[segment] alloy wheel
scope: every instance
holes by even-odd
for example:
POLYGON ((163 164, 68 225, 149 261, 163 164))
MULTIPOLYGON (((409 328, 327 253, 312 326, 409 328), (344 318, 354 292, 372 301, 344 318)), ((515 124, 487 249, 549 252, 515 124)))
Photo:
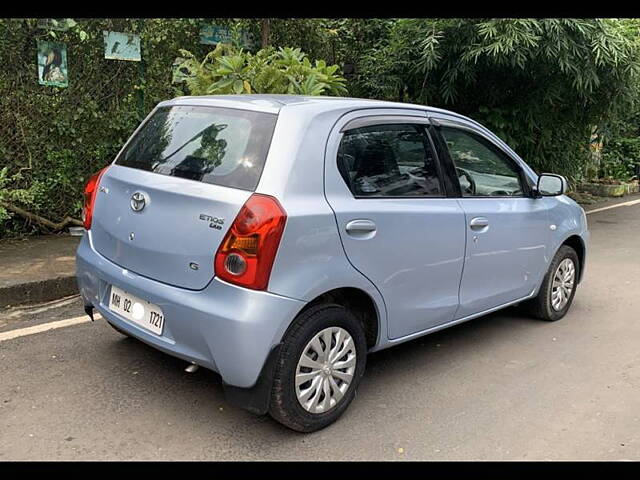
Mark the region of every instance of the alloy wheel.
POLYGON ((298 362, 295 375, 295 389, 297 398, 300 404, 306 411, 317 414, 327 412, 339 404, 352 382, 356 366, 356 348, 352 337, 345 329, 338 327, 329 327, 314 335, 303 350, 298 362))
POLYGON ((574 288, 576 271, 574 261, 569 258, 565 258, 559 265, 554 275, 552 286, 551 302, 552 308, 556 311, 561 311, 568 303, 574 288))

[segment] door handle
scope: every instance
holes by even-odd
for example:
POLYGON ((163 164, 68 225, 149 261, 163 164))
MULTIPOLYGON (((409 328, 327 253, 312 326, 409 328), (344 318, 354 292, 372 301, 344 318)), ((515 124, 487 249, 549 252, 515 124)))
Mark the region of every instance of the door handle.
POLYGON ((489 223, 488 219, 484 217, 474 217, 469 223, 470 228, 474 230, 481 230, 487 227, 488 227, 489 223))
POLYGON ((360 235, 365 235, 376 231, 376 226, 374 222, 369 220, 358 219, 360 220, 353 220, 347 223, 345 228, 346 228, 347 233, 357 236, 360 235))

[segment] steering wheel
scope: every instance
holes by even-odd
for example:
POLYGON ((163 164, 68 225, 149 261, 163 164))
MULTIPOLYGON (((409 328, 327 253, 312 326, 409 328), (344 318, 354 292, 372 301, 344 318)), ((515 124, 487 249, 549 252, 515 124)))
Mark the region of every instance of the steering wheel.
POLYGON ((461 188, 463 189, 463 193, 466 193, 470 195, 475 195, 476 191, 476 184, 474 180, 470 174, 464 169, 459 167, 455 167, 458 175, 458 178, 465 177, 469 183, 469 187, 463 188, 461 183, 461 188))

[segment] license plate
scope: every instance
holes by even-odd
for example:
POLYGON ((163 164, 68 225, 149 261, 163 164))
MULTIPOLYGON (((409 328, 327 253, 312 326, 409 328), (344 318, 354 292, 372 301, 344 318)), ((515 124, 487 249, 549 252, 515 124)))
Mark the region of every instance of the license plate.
POLYGON ((164 318, 162 310, 156 305, 137 297, 112 285, 109 303, 109 309, 117 313, 128 320, 158 335, 162 334, 164 323, 164 318))

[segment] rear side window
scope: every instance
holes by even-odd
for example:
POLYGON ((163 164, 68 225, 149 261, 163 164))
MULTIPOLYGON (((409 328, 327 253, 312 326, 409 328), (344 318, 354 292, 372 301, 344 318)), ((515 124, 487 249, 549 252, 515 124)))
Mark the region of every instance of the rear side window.
POLYGON ((410 124, 389 124, 368 126, 350 130, 345 133, 341 141, 338 153, 338 169, 355 197, 388 197, 443 196, 443 191, 437 169, 436 160, 425 132, 421 126, 410 124))
POLYGON ((202 182, 253 191, 257 185, 262 172, 275 126, 277 115, 266 113, 227 108, 192 106, 160 107, 143 126, 119 156, 115 164, 166 175, 180 177, 202 182))

